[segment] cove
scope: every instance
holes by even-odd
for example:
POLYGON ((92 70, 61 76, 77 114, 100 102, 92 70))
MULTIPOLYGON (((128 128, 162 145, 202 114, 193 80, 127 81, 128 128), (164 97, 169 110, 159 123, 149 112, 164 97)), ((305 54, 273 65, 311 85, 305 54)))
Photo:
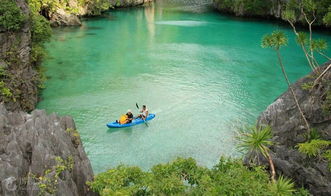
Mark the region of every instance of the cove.
MULTIPOLYGON (((281 51, 288 74, 293 82, 310 72, 303 54, 296 45, 291 30, 285 26, 263 21, 241 20, 211 11, 199 13, 153 6, 151 7, 111 11, 104 17, 84 21, 82 27, 55 29, 52 40, 47 46, 49 56, 43 64, 47 77, 46 86, 41 95, 42 101, 38 104, 38 108, 64 115, 69 115, 74 118, 95 174, 120 164, 135 165, 147 169, 155 164, 170 161, 178 157, 193 157, 202 165, 210 167, 216 163, 221 155, 230 156, 238 156, 235 139, 236 130, 243 125, 253 125, 261 112, 287 88, 278 66, 274 51, 260 48, 261 37, 265 34, 277 29, 284 30, 290 38, 289 45, 281 51), (137 113, 135 103, 147 105, 152 113, 156 113, 156 118, 150 122, 148 127, 144 125, 123 129, 108 129, 105 125, 130 109, 137 113)), ((325 38, 331 43, 330 35, 315 32, 315 37, 325 38)))

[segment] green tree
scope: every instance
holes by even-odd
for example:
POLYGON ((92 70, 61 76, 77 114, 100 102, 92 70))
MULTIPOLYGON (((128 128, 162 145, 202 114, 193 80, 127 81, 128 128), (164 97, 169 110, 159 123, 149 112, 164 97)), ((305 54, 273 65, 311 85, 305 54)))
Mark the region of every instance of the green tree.
POLYGON ((20 29, 23 25, 25 21, 25 17, 20 8, 16 5, 15 1, 11 0, 2 0, 0 4, 0 27, 1 27, 8 31, 16 31, 20 29))
POLYGON ((272 33, 264 36, 262 40, 262 47, 265 48, 270 48, 274 49, 277 55, 278 61, 283 75, 292 95, 296 105, 306 125, 307 130, 310 131, 310 127, 308 122, 300 106, 296 95, 292 87, 289 79, 285 70, 284 64, 283 64, 280 52, 281 47, 287 45, 288 41, 287 37, 286 36, 283 32, 279 31, 275 31, 272 33))
POLYGON ((270 166, 271 172, 271 178, 274 183, 275 181, 276 172, 275 169, 274 164, 272 160, 272 158, 269 152, 270 151, 269 146, 273 145, 272 144, 271 139, 272 138, 271 129, 268 125, 267 127, 253 127, 249 129, 247 130, 249 131, 242 131, 240 134, 239 139, 240 143, 239 148, 242 150, 246 151, 251 158, 256 159, 261 153, 268 161, 270 166))

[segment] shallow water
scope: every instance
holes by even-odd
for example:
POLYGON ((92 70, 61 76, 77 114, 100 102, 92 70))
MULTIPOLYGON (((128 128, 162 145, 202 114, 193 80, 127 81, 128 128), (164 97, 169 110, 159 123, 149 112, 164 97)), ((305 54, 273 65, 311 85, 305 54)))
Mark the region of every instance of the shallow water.
MULTIPOLYGON (((47 46, 50 56, 43 65, 49 78, 46 83, 46 88, 42 93, 42 100, 37 107, 52 112, 73 116, 94 170, 97 173, 119 164, 136 165, 148 170, 154 164, 172 160, 179 156, 196 158, 199 164, 210 167, 216 163, 221 155, 237 156, 234 137, 236 129, 243 124, 253 124, 260 113, 282 93, 287 89, 272 50, 260 48, 260 40, 263 35, 277 29, 283 29, 291 38, 289 46, 282 50, 287 70, 292 82, 310 72, 303 55, 294 42, 290 29, 273 23, 242 20, 212 12, 196 13, 151 7, 113 11, 109 12, 107 16, 85 21, 80 28, 64 28, 55 30, 53 39, 47 46), (105 124, 116 119, 128 109, 136 111, 135 102, 148 105, 151 113, 156 113, 156 117, 148 126, 142 125, 124 129, 108 129, 105 124)), ((326 38, 331 44, 331 36, 324 34, 316 34, 316 37, 326 38)))

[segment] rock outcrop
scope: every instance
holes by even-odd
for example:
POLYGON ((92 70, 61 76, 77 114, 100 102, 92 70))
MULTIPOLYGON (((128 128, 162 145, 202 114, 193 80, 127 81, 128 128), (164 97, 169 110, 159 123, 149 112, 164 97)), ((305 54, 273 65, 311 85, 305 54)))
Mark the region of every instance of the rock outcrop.
MULTIPOLYGON (((271 147, 274 163, 279 174, 283 174, 293 179, 297 185, 306 187, 314 195, 331 195, 331 174, 327 161, 320 158, 311 158, 302 153, 298 152, 296 145, 307 141, 307 130, 289 90, 282 95, 262 113, 258 121, 258 125, 270 125, 273 132, 273 141, 275 145, 271 147)), ((309 90, 304 90, 301 85, 311 83, 315 79, 314 74, 301 79, 293 85, 295 93, 311 127, 317 130, 322 139, 331 141, 331 108, 325 107, 331 101, 326 97, 331 94, 331 70, 329 70, 318 85, 309 90), (330 110, 328 113, 324 110, 330 110)), ((330 61, 327 65, 331 63, 330 61)))
POLYGON ((34 196, 39 194, 43 190, 43 195, 49 195, 49 191, 53 191, 51 195, 66 196, 77 196, 94 195, 94 193, 90 192, 85 182, 93 179, 93 172, 89 161, 83 148, 81 141, 77 132, 73 133, 76 128, 73 120, 69 117, 59 117, 54 114, 50 115, 46 115, 45 111, 40 110, 36 110, 29 114, 22 112, 8 112, 1 103, 0 108, 0 195, 34 196), (72 164, 71 168, 66 168, 52 181, 54 171, 59 158, 62 160, 72 159, 72 164), (50 179, 52 183, 48 184, 46 178, 50 179), (44 184, 47 188, 42 188, 44 184))
POLYGON ((78 16, 74 14, 66 12, 64 9, 60 8, 53 13, 50 13, 50 19, 51 26, 55 27, 62 26, 80 26, 81 24, 81 22, 78 16))
MULTIPOLYGON (((38 90, 39 78, 38 73, 35 68, 31 64, 31 23, 27 20, 19 31, 9 32, 3 29, 0 29, 0 67, 5 68, 8 72, 8 76, 4 79, 10 89, 15 89, 15 92, 12 92, 14 96, 11 101, 6 101, 3 95, 0 96, 0 102, 6 102, 6 107, 11 110, 19 110, 30 111, 34 109, 36 104, 38 100, 38 90), (7 62, 13 61, 15 65, 11 65, 7 62)), ((25 15, 28 16, 30 12, 26 1, 16 0, 17 4, 25 15)))

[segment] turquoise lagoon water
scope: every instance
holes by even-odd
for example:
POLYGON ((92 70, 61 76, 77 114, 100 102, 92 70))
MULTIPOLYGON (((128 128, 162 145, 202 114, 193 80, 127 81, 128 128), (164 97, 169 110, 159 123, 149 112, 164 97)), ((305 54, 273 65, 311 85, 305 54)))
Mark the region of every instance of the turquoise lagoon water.
MULTIPOLYGON (((43 65, 48 79, 38 108, 46 109, 48 113, 55 112, 61 115, 70 115, 74 118, 84 144, 85 149, 96 173, 121 164, 142 166, 145 170, 155 164, 170 161, 178 157, 194 157, 199 164, 210 167, 216 163, 221 155, 230 156, 238 156, 234 137, 237 128, 244 124, 254 124, 260 113, 282 93, 287 89, 272 50, 260 48, 260 40, 263 35, 277 29, 284 30, 290 37, 290 45, 282 50, 286 67, 291 80, 294 81, 308 73, 309 69, 300 50, 295 44, 291 31, 286 26, 260 21, 244 20, 209 12, 198 13, 154 7, 111 11, 105 16, 84 21, 82 27, 56 29, 52 40, 47 46, 49 57, 43 65), (105 124, 116 119, 129 108, 136 113, 135 102, 147 104, 151 112, 156 114, 156 118, 150 122, 148 127, 144 125, 118 130, 108 129, 105 124)), ((315 35, 331 42, 331 36, 319 33, 315 35)))

